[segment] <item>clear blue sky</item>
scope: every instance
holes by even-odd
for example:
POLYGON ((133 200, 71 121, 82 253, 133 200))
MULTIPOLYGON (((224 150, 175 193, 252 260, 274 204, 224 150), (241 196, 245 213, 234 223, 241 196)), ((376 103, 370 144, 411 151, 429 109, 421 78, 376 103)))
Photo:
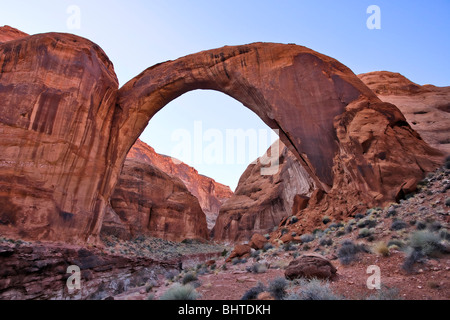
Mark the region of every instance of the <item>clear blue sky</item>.
MULTIPOLYGON (((338 59, 357 73, 381 70, 400 72, 416 83, 448 86, 450 67, 450 0, 420 1, 416 0, 400 1, 361 0, 335 1, 310 0, 306 1, 258 0, 237 1, 171 0, 86 1, 44 0, 0 0, 0 25, 10 25, 31 34, 53 31, 74 33, 90 39, 101 46, 113 62, 121 85, 148 67, 160 62, 173 59, 199 51, 229 45, 236 45, 260 41, 301 44, 338 59), (381 30, 369 30, 365 24, 369 16, 366 12, 369 5, 378 5, 381 9, 381 30), (66 11, 71 4, 80 8, 80 29, 69 29, 66 22, 71 15, 66 11)), ((193 131, 195 121, 202 121, 203 129, 217 129, 223 132, 227 129, 254 129, 267 128, 257 117, 237 102, 221 93, 200 91, 195 91, 179 98, 166 107, 152 119, 142 139, 154 147, 160 153, 171 154, 177 143, 172 138, 172 133, 178 129, 193 131)), ((247 164, 225 165, 199 165, 194 162, 188 163, 194 165, 200 172, 234 188, 247 164)))

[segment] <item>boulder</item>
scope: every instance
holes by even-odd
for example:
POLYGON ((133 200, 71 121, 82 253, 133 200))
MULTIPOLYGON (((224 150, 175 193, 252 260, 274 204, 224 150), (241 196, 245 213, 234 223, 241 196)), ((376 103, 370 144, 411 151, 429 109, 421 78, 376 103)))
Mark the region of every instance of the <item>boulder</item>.
POLYGON ((251 248, 252 249, 249 245, 242 244, 238 244, 240 245, 236 245, 230 255, 227 259, 226 262, 230 262, 235 258, 240 258, 248 256, 251 252, 251 248))
POLYGON ((249 244, 251 248, 255 249, 256 250, 261 250, 268 241, 263 235, 256 233, 252 236, 252 237, 249 244))
POLYGON ((291 262, 288 266, 285 271, 285 277, 290 280, 301 278, 305 278, 309 279, 313 278, 324 279, 332 279, 336 276, 337 270, 330 261, 322 257, 313 255, 304 255, 299 258, 291 262))

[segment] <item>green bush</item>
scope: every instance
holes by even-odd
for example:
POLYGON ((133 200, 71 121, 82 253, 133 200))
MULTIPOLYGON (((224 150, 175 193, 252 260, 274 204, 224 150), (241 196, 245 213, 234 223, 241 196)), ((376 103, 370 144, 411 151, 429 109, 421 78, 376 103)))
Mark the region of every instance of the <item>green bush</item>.
POLYGON ((372 231, 370 229, 364 228, 362 229, 360 229, 358 234, 358 238, 366 238, 372 235, 372 231))
POLYGON ((328 216, 324 216, 322 220, 323 224, 327 225, 327 224, 331 222, 331 218, 328 216))
POLYGON ((361 252, 368 252, 367 248, 363 245, 357 245, 352 242, 353 241, 347 240, 342 243, 341 247, 338 252, 338 258, 340 262, 344 265, 347 265, 351 263, 356 260, 357 254, 361 252))
POLYGON ((304 234, 306 235, 302 235, 300 238, 302 242, 303 243, 307 243, 311 242, 315 240, 315 237, 313 235, 309 234, 304 234))
POLYGON ((401 220, 397 220, 393 222, 390 228, 392 231, 396 231, 401 230, 407 228, 407 223, 401 220))
POLYGON ((191 282, 198 280, 197 275, 191 272, 190 272, 186 274, 185 274, 181 281, 183 285, 185 285, 191 282))
POLYGON ((247 292, 246 291, 241 299, 242 300, 253 300, 257 299, 258 295, 263 292, 265 292, 265 288, 263 284, 260 282, 259 281, 258 285, 250 289, 247 292))
POLYGON ((425 231, 420 231, 412 234, 410 241, 410 245, 412 248, 421 250, 424 255, 431 256, 444 251, 442 246, 440 237, 436 234, 431 232, 425 231))
POLYGON ((193 286, 189 285, 181 285, 177 283, 169 289, 161 296, 160 300, 176 300, 189 301, 198 299, 200 295, 198 294, 193 286))
POLYGON ((317 279, 313 279, 308 281, 303 279, 300 284, 301 287, 297 294, 289 297, 289 299, 302 300, 341 300, 344 298, 333 293, 328 282, 322 282, 317 279))
POLYGON ((285 278, 280 277, 275 279, 270 282, 267 291, 277 300, 283 300, 286 295, 286 289, 288 285, 288 283, 285 278))

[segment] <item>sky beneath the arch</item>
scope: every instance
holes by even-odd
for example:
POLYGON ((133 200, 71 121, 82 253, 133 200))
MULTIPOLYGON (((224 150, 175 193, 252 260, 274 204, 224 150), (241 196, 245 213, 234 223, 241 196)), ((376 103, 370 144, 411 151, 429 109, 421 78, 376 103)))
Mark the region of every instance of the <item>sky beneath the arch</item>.
MULTIPOLYGON (((101 46, 113 62, 121 85, 152 65, 204 50, 230 45, 236 45, 262 41, 300 44, 337 59, 353 70, 356 74, 381 70, 399 72, 418 84, 450 85, 450 40, 450 0, 418 1, 345 0, 341 1, 329 0, 248 0, 244 1, 164 0, 90 1, 64 0, 0 0, 0 26, 9 25, 31 34, 47 32, 69 32, 88 38, 101 46), (366 9, 371 5, 377 5, 381 10, 381 30, 371 30, 367 28, 366 22, 370 15, 366 9), (79 28, 68 22, 74 12, 67 10, 72 6, 79 8, 79 28)), ((226 130, 268 130, 267 126, 255 115, 236 101, 221 93, 209 91, 195 91, 184 95, 172 102, 153 118, 141 138, 162 154, 171 155, 179 148, 180 140, 175 141, 174 136, 181 130, 190 133, 194 151, 194 131, 201 123, 202 143, 207 147, 207 132, 222 132, 225 139, 226 130)), ((245 162, 237 161, 233 164, 219 163, 211 164, 191 155, 182 160, 195 167, 202 174, 235 188, 240 176, 254 155, 249 153, 245 162)), ((273 137, 257 147, 259 155, 264 153, 274 139, 273 137)))

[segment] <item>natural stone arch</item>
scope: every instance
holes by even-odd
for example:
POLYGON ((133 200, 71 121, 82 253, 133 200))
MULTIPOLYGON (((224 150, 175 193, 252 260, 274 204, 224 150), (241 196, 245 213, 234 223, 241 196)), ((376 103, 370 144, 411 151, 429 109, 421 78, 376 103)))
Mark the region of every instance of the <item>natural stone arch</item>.
MULTIPOLYGON (((116 184, 127 153, 154 114, 171 101, 186 92, 197 89, 211 89, 220 91, 236 99, 252 110, 273 129, 280 129, 281 138, 305 166, 311 175, 331 199, 343 201, 352 196, 364 205, 392 201, 405 182, 423 177, 425 171, 435 168, 441 155, 424 143, 395 106, 382 102, 345 66, 333 59, 301 46, 263 43, 210 50, 153 66, 117 90, 117 80, 111 63, 102 50, 90 41, 73 35, 51 33, 0 43, 0 129, 3 134, 0 146, 0 200, 14 208, 20 225, 0 227, 1 231, 16 232, 25 238, 74 241, 95 240, 100 231, 106 207, 116 184)), ((319 205, 321 197, 312 202, 319 205)))

